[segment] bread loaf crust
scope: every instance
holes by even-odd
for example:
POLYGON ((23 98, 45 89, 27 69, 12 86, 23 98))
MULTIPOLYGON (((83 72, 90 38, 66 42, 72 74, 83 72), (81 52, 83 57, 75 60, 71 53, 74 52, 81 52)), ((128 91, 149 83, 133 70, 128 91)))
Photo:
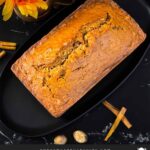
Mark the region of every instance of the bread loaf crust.
POLYGON ((14 73, 25 86, 49 112, 49 113, 55 117, 59 117, 71 107, 79 100, 94 86, 108 74, 113 69, 137 48, 144 40, 146 36, 137 23, 124 11, 114 2, 111 0, 87 0, 87 1, 39 41, 31 47, 13 64, 11 68, 14 73))

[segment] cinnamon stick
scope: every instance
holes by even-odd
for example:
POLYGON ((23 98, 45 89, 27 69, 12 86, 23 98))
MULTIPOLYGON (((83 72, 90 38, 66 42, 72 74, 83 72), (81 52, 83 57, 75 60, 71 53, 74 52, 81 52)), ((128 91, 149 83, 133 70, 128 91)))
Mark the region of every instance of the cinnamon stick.
POLYGON ((9 46, 5 46, 1 45, 0 46, 1 49, 12 50, 16 50, 16 47, 9 46))
POLYGON ((10 42, 0 41, 0 48, 2 49, 11 50, 15 50, 16 48, 16 46, 17 44, 13 42, 10 42))
POLYGON ((0 41, 0 45, 7 46, 17 47, 15 46, 18 45, 14 42, 10 42, 0 41))
MULTIPOLYGON (((103 105, 115 115, 117 116, 119 113, 119 109, 118 109, 111 104, 107 101, 105 101, 104 100, 103 105)), ((132 125, 126 117, 124 116, 121 121, 123 122, 125 126, 129 129, 133 126, 132 125)))
POLYGON ((125 114, 127 110, 125 107, 122 107, 122 108, 117 117, 110 130, 104 140, 104 141, 108 141, 108 140, 112 135, 114 133, 118 126, 125 114))
POLYGON ((0 52, 0 58, 3 58, 6 54, 6 52, 4 50, 0 52))

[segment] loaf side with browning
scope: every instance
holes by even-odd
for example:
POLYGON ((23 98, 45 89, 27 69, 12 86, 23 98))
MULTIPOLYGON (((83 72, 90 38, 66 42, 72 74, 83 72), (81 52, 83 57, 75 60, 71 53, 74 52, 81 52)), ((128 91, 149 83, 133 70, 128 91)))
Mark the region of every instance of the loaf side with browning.
POLYGON ((11 69, 14 73, 25 86, 47 110, 52 115, 55 117, 59 117, 78 101, 94 86, 116 67, 121 62, 137 48, 144 40, 146 36, 137 23, 123 10, 114 2, 111 0, 87 0, 87 1, 39 41, 30 48, 13 64, 11 69))

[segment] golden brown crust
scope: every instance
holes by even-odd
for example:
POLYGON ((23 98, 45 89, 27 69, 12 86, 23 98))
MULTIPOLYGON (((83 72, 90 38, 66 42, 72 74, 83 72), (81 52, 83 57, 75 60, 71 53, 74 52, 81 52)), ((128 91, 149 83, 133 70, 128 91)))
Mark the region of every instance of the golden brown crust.
POLYGON ((48 111, 55 117, 59 117, 78 101, 82 97, 94 86, 114 68, 138 47, 144 40, 146 36, 137 23, 124 11, 114 2, 111 0, 88 0, 55 28, 23 54, 23 56, 16 61, 11 68, 14 73, 26 87, 48 111))

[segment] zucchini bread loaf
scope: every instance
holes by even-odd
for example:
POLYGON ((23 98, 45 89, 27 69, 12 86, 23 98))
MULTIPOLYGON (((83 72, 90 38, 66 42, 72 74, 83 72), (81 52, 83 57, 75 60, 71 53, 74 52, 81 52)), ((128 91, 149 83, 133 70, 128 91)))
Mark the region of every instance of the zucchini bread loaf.
POLYGON ((114 68, 137 48, 144 40, 146 36, 137 23, 124 11, 114 2, 111 0, 87 0, 85 3, 45 36, 31 47, 13 64, 11 69, 14 73, 25 86, 47 110, 52 115, 55 117, 59 117, 83 97, 86 93, 109 73, 114 68))

